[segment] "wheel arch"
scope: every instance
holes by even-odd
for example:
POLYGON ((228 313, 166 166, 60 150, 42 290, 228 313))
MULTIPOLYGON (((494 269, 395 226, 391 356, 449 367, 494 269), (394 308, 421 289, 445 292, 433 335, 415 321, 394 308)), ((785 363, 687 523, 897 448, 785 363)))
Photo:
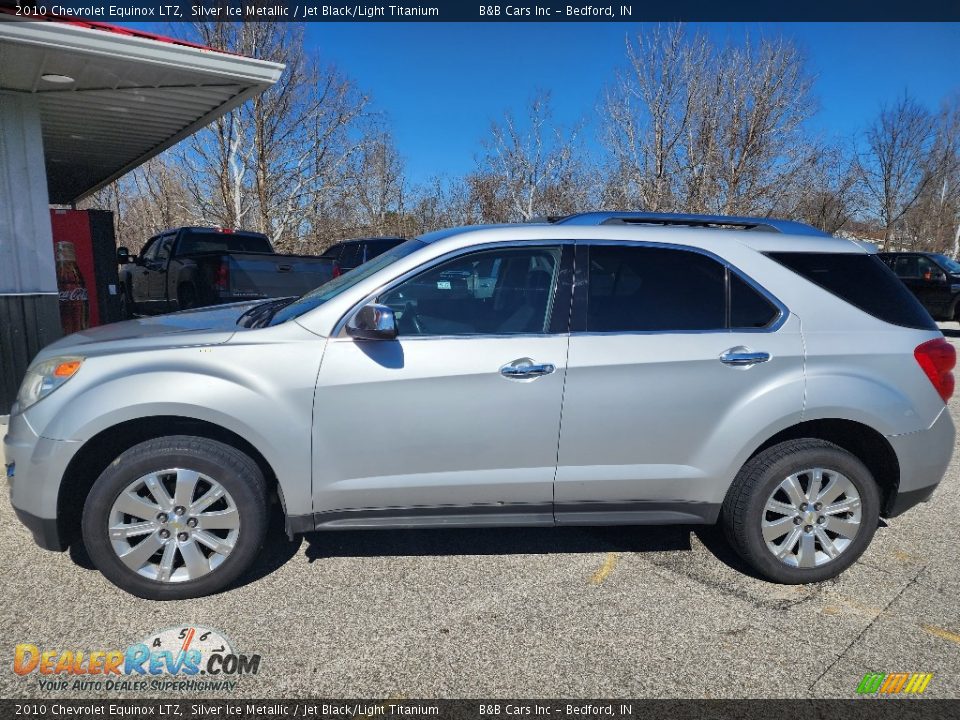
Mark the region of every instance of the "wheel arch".
POLYGON ((751 453, 747 461, 770 447, 785 441, 807 438, 820 439, 834 444, 854 455, 869 469, 879 487, 881 498, 881 516, 888 516, 898 492, 900 483, 900 464, 894 448, 882 434, 870 426, 856 421, 836 418, 825 418, 800 422, 778 432, 765 441, 751 453))
POLYGON ((60 484, 57 501, 58 532, 66 544, 73 544, 79 537, 83 505, 94 483, 106 467, 126 450, 144 441, 172 435, 191 435, 218 441, 235 448, 249 456, 263 472, 270 493, 278 492, 279 484, 275 472, 262 453, 247 440, 236 433, 212 422, 181 416, 152 416, 125 421, 104 429, 86 441, 69 462, 60 484))

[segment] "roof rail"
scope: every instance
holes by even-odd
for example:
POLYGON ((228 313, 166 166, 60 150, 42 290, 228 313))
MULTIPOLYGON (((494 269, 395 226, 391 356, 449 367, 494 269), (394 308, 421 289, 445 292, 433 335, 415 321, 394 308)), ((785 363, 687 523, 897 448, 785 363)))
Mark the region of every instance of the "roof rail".
POLYGON ((589 212, 570 215, 554 221, 554 224, 584 225, 588 226, 621 224, 626 225, 649 225, 694 227, 726 228, 825 237, 833 237, 829 234, 805 223, 773 218, 713 215, 611 211, 609 212, 589 212))

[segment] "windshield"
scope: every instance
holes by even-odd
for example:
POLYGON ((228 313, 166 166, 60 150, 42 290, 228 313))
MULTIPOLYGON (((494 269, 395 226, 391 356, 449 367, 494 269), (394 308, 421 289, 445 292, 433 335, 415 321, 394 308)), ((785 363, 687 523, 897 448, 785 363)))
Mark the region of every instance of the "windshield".
POLYGON ((376 257, 372 260, 322 285, 279 310, 272 318, 270 325, 276 325, 297 317, 316 308, 354 286, 399 259, 407 256, 425 247, 425 243, 418 240, 409 240, 376 257))
POLYGON ((933 255, 940 265, 946 269, 952 274, 960 274, 960 263, 942 254, 933 255))

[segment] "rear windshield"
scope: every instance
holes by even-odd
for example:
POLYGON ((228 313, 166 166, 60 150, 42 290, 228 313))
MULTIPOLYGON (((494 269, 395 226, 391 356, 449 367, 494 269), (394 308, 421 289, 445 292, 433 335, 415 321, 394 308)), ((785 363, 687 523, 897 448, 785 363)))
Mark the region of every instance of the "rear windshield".
POLYGON ((858 308, 879 319, 892 324, 915 329, 936 330, 937 326, 926 310, 892 271, 876 255, 856 253, 828 253, 772 252, 770 257, 810 281, 858 308))
POLYGON ((250 234, 224 233, 213 231, 190 231, 182 233, 177 253, 183 255, 205 253, 240 252, 263 253, 272 253, 273 251, 268 239, 264 236, 250 234))

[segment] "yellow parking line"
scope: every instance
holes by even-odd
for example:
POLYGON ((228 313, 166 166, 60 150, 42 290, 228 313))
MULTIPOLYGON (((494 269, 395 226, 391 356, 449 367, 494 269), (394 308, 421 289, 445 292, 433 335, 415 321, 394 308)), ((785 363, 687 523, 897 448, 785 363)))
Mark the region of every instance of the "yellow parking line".
POLYGON ((595 585, 599 585, 603 583, 606 578, 610 575, 617 563, 620 553, 614 552, 608 552, 602 566, 595 572, 591 578, 591 583, 595 585))
POLYGON ((921 628, 925 631, 930 634, 954 643, 960 644, 960 634, 955 633, 933 625, 922 624, 921 628))

